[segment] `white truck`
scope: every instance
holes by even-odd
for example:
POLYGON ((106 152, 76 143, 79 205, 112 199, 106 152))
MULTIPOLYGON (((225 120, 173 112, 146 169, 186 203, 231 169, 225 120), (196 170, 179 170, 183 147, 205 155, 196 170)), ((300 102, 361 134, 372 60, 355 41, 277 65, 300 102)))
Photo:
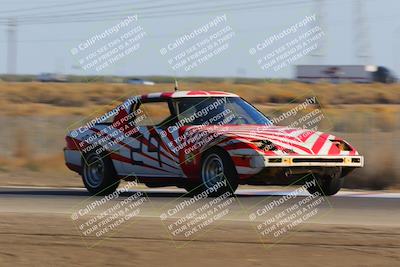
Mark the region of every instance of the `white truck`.
POLYGON ((296 77, 298 81, 308 83, 314 83, 322 81, 328 81, 334 83, 346 82, 363 83, 371 83, 375 82, 386 83, 392 83, 396 82, 396 78, 390 70, 386 68, 381 66, 371 65, 297 65, 296 68, 296 77))

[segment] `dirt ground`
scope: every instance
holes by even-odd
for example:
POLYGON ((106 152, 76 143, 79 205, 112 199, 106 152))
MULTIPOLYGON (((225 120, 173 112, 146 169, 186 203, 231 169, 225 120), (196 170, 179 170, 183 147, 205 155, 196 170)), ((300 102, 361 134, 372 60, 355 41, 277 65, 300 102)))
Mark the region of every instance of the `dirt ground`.
POLYGON ((182 248, 175 245, 181 241, 172 242, 158 220, 147 218, 138 218, 136 223, 123 229, 111 238, 104 239, 96 246, 89 249, 67 215, 58 215, 2 213, 0 217, 0 266, 202 266, 298 266, 400 266, 400 228, 386 227, 361 227, 346 225, 324 225, 308 224, 285 240, 275 245, 267 244, 263 245, 247 223, 237 222, 226 222, 223 227, 218 227, 199 240, 192 241, 182 248))
POLYGON ((70 171, 65 167, 65 170, 57 171, 43 171, 37 172, 20 170, 11 172, 0 172, 0 186, 27 186, 50 187, 83 187, 83 184, 81 176, 74 172, 70 171))

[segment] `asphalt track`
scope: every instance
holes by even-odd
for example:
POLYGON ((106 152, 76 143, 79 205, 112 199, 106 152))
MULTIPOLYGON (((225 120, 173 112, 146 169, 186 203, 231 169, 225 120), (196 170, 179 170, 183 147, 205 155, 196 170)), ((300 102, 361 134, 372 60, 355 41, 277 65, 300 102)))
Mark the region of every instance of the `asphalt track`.
POLYGON ((150 189, 139 188, 120 193, 117 198, 110 200, 76 219, 73 216, 97 201, 101 201, 105 197, 92 197, 82 188, 0 187, 0 266, 170 266, 192 266, 196 267, 213 266, 298 266, 350 266, 355 267, 400 266, 400 194, 394 193, 362 192, 342 191, 337 196, 316 198, 311 201, 323 200, 319 206, 313 206, 309 213, 317 216, 308 217, 294 228, 275 239, 270 233, 265 239, 257 228, 265 222, 265 214, 269 218, 278 218, 277 223, 283 222, 282 211, 290 210, 289 215, 297 214, 298 210, 292 210, 294 204, 304 203, 311 198, 309 194, 303 193, 295 198, 288 198, 293 191, 267 188, 238 190, 236 196, 227 198, 217 204, 217 198, 199 199, 163 220, 159 216, 172 210, 191 198, 185 196, 184 191, 172 188, 150 189), (128 223, 118 225, 111 232, 99 237, 83 233, 94 224, 85 225, 105 211, 127 201, 140 193, 146 201, 139 206, 140 212, 129 218, 128 223), (191 212, 200 210, 210 212, 219 205, 229 211, 226 216, 219 217, 216 221, 187 238, 180 233, 174 236, 173 232, 175 223, 182 222, 180 226, 188 222, 183 220, 191 212), (250 215, 276 202, 281 203, 253 220, 250 215), (216 203, 212 208, 204 210, 205 204, 216 203))
MULTIPOLYGON (((400 226, 400 193, 381 193, 374 191, 343 191, 334 196, 324 198, 326 203, 319 208, 324 216, 309 219, 307 222, 321 224, 343 224, 400 226)), ((25 214, 37 213, 42 214, 58 214, 71 215, 76 210, 101 197, 95 197, 91 198, 85 189, 79 188, 22 187, 0 187, 0 213, 6 212, 25 214)), ((142 207, 138 217, 142 217, 159 219, 161 213, 168 210, 188 198, 184 194, 184 190, 178 189, 162 189, 151 189, 131 190, 121 193, 119 197, 109 202, 114 203, 123 200, 138 192, 143 192, 148 200, 142 207)), ((227 216, 222 220, 241 221, 249 221, 248 215, 251 211, 288 195, 291 191, 287 190, 249 189, 238 189, 235 195, 235 202, 230 206, 233 211, 237 211, 236 216, 227 216)), ((186 213, 206 204, 209 199, 202 199, 188 207, 186 213)), ((286 201, 275 210, 277 212, 292 205, 294 201, 286 201)), ((297 201, 306 198, 308 194, 304 193, 297 196, 297 201)), ((179 217, 179 213, 171 217, 179 217)))

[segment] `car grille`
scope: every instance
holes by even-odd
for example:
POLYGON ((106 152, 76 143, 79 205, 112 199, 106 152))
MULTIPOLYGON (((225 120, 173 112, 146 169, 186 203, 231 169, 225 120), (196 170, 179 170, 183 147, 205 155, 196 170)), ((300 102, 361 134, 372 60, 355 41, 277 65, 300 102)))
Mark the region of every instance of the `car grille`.
POLYGON ((306 163, 310 162, 315 163, 321 162, 322 163, 343 163, 343 158, 293 158, 293 163, 306 163))

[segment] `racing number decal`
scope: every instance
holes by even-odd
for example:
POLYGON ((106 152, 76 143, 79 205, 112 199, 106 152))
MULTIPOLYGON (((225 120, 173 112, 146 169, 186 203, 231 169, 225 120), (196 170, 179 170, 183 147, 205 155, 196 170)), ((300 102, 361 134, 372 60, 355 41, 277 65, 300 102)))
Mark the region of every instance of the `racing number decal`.
POLYGON ((160 151, 161 141, 159 135, 154 131, 150 131, 149 139, 148 152, 153 152, 157 153, 157 157, 158 161, 160 167, 162 167, 161 155, 160 151), (152 144, 152 140, 154 139, 155 140, 157 145, 152 144))
MULTIPOLYGON (((149 131, 149 136, 147 152, 152 153, 157 153, 157 160, 160 167, 162 167, 161 155, 160 150, 161 144, 161 140, 158 134, 153 129, 149 131), (156 140, 156 145, 152 144, 152 140, 156 140)), ((130 156, 132 161, 132 165, 135 165, 144 166, 144 162, 136 160, 135 161, 133 153, 137 153, 142 155, 146 153, 143 150, 143 141, 138 138, 139 143, 139 147, 138 148, 132 147, 130 150, 130 156)))
POLYGON ((132 165, 136 165, 143 166, 144 164, 144 162, 142 161, 138 161, 134 159, 133 154, 133 153, 137 153, 142 154, 143 152, 142 153, 143 148, 141 147, 143 147, 142 142, 139 141, 139 148, 134 148, 133 146, 130 150, 130 154, 132 162, 132 165))

